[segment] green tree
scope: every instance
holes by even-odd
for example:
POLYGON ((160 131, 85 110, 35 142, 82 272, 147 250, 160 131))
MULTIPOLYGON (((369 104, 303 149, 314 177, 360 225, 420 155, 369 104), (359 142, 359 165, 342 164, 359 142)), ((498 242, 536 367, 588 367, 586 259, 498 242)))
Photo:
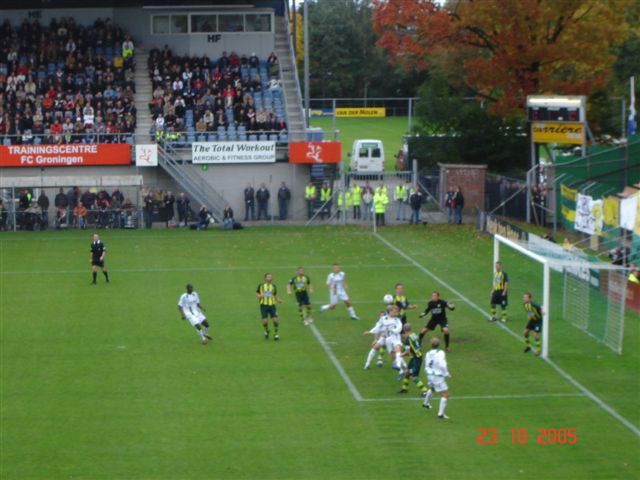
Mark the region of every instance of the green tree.
POLYGON ((524 170, 528 163, 527 135, 519 122, 499 117, 488 112, 484 105, 475 100, 462 97, 459 90, 454 89, 444 77, 435 77, 428 80, 419 90, 420 100, 417 106, 418 125, 414 130, 414 136, 410 143, 411 157, 418 159, 421 168, 433 168, 439 163, 456 163, 487 164, 490 170, 504 172, 524 170))
MULTIPOLYGON (((309 27, 310 41, 309 45, 310 57, 310 93, 312 97, 347 97, 406 96, 415 94, 415 88, 426 76, 414 72, 408 73, 398 68, 390 67, 386 52, 376 46, 376 36, 372 28, 372 10, 369 0, 308 0, 309 27)), ((299 11, 304 12, 301 5, 299 11)))

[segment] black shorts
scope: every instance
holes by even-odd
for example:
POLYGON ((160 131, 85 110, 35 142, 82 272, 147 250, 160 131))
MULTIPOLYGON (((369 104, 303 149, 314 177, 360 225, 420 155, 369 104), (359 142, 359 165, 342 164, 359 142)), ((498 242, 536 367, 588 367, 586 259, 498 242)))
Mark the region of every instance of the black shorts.
POLYGON ((503 295, 502 291, 494 291, 491 296, 491 305, 499 305, 502 307, 506 307, 508 304, 507 294, 503 295))
POLYGON ((278 317, 277 313, 276 306, 274 305, 260 305, 261 318, 266 318, 271 317, 269 318, 278 317))
POLYGON ((408 364, 407 372, 410 377, 419 377, 420 373, 420 369, 422 364, 422 358, 420 357, 421 358, 412 357, 408 364))
POLYGON ((403 326, 405 325, 407 321, 407 318, 406 314, 401 316, 401 322, 403 326))
POLYGON ((309 297, 308 292, 304 291, 305 292, 295 292, 296 300, 298 304, 299 305, 303 306, 310 305, 310 301, 309 297))
POLYGON ((445 319, 433 319, 433 318, 426 324, 425 328, 426 328, 433 331, 439 325, 442 329, 446 327, 448 327, 448 321, 445 317, 445 319))
POLYGON ((104 267, 104 261, 94 257, 93 259, 92 257, 92 266, 104 267))
POLYGON ((542 328, 542 321, 540 320, 529 320, 526 327, 527 330, 537 332, 537 333, 541 332, 542 328))

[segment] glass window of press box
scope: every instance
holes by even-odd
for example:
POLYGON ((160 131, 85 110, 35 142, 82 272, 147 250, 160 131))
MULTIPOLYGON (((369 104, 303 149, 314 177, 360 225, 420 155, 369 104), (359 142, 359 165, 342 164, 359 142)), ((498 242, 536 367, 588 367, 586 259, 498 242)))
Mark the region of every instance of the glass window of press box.
POLYGON ((218 31, 217 20, 217 15, 207 14, 195 14, 191 16, 191 33, 210 33, 218 31))

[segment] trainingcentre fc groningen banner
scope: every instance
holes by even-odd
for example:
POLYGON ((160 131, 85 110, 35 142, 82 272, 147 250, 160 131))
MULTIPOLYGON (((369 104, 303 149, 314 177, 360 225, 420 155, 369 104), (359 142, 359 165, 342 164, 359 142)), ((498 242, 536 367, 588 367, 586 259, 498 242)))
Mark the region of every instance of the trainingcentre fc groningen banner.
POLYGON ((248 141, 246 142, 196 142, 192 143, 192 163, 197 164, 222 164, 245 163, 275 163, 276 159, 276 143, 272 141, 248 141))
POLYGON ((386 117, 386 108, 382 107, 363 107, 361 108, 336 108, 335 113, 336 117, 386 117))
POLYGON ((107 165, 131 165, 131 146, 127 144, 119 144, 62 144, 18 145, 0 146, 0 167, 61 167, 107 165))
POLYGON ((533 143, 548 143, 571 144, 582 145, 584 140, 585 130, 584 125, 580 123, 562 122, 534 122, 532 126, 533 143))

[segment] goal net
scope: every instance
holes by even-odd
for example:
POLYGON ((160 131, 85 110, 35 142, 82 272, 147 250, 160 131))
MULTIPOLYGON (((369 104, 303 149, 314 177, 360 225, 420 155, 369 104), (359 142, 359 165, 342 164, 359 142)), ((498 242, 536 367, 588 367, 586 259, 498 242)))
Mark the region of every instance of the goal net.
POLYGON ((549 353, 550 339, 561 338, 564 344, 580 348, 573 339, 576 329, 621 354, 624 329, 626 278, 626 269, 606 263, 593 260, 578 250, 567 249, 532 235, 528 241, 514 241, 498 235, 494 235, 494 263, 500 259, 509 273, 509 298, 515 305, 515 317, 527 318, 518 311, 521 294, 526 291, 532 293, 535 302, 543 305, 542 356, 547 359, 549 353))

